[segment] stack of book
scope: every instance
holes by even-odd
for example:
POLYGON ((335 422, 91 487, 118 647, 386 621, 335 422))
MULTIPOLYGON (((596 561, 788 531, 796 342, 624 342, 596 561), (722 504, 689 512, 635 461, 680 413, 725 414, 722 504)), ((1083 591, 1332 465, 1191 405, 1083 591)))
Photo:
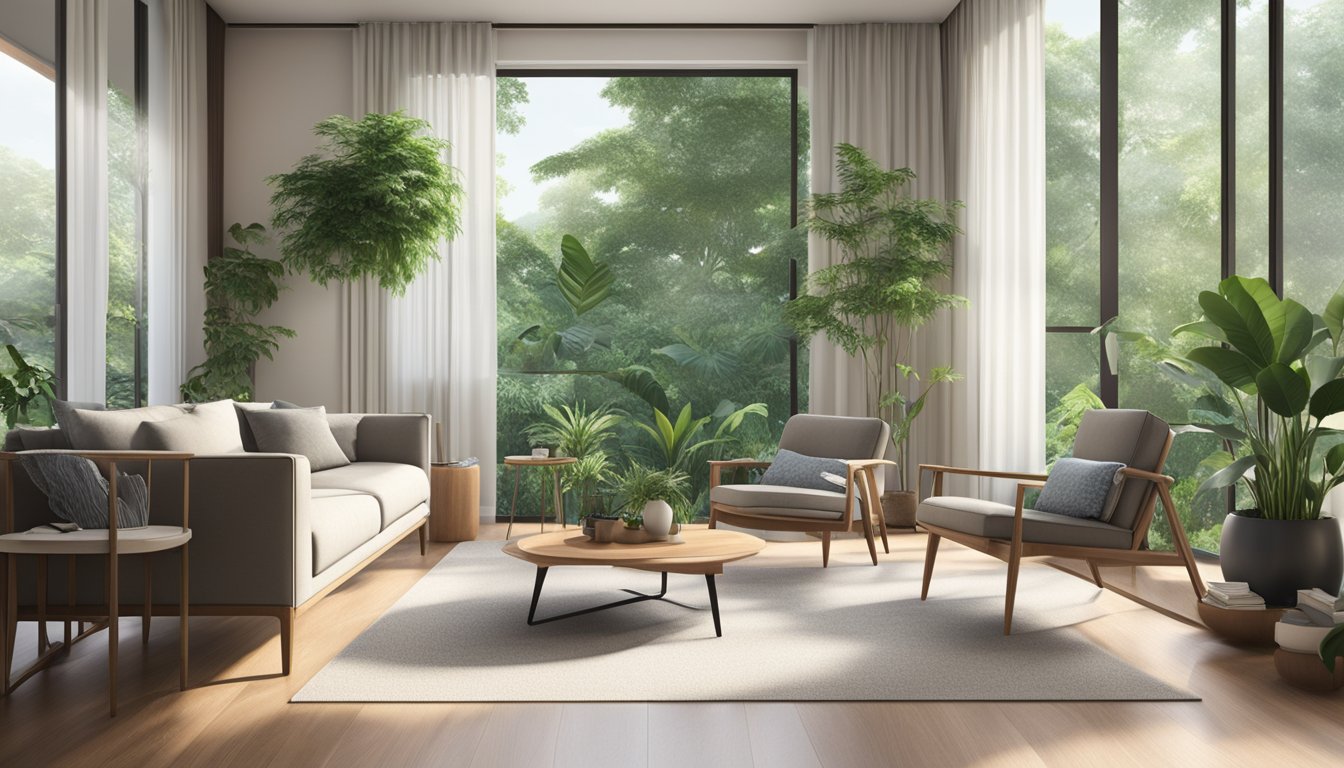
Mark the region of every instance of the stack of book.
POLYGON ((1239 610, 1264 610, 1266 606, 1263 597, 1251 591, 1247 582, 1209 582, 1203 602, 1222 609, 1239 610))
POLYGON ((1338 624, 1344 624, 1344 596, 1336 596, 1317 588, 1298 590, 1297 610, 1288 612, 1284 616, 1285 621, 1302 626, 1332 627, 1338 624))

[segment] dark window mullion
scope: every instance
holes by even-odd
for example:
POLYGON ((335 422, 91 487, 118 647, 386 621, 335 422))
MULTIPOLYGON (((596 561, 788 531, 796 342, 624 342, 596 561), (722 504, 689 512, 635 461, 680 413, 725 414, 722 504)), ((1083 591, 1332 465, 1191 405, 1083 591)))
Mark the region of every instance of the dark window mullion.
MULTIPOLYGON (((1100 0, 1100 118, 1099 167, 1100 301, 1098 325, 1104 324, 1119 314, 1118 203, 1119 104, 1118 89, 1118 2, 1114 0, 1100 0)), ((1118 408, 1118 375, 1114 373, 1103 343, 1100 352, 1099 397, 1108 408, 1118 408)))
POLYGON ((1270 0, 1269 7, 1269 232, 1269 280, 1276 293, 1282 296, 1284 288, 1283 250, 1283 198, 1284 154, 1283 127, 1284 88, 1284 0, 1270 0))

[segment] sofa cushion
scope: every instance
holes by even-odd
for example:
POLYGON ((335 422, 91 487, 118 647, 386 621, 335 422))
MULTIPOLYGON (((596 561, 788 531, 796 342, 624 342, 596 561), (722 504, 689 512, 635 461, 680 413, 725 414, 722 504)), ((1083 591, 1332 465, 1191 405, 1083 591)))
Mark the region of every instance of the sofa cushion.
POLYGON ((837 459, 809 456, 781 448, 760 479, 761 485, 769 485, 830 491, 835 491, 835 486, 823 477, 823 472, 844 475, 849 471, 846 462, 837 459))
POLYGON ((356 447, 359 424, 363 417, 362 414, 339 413, 335 414, 328 413, 327 420, 334 438, 348 459, 352 462, 358 461, 356 447))
POLYGON ((867 417, 849 417, 808 414, 796 414, 787 420, 778 447, 811 456, 825 456, 840 459, 869 459, 880 458, 886 450, 890 428, 884 420, 867 417))
MULTIPOLYGON (((1095 461, 1115 461, 1140 470, 1161 473, 1171 429, 1168 424, 1147 411, 1130 409, 1097 409, 1085 413, 1080 422, 1072 452, 1073 457, 1095 461)), ((1135 527, 1152 484, 1140 479, 1131 478, 1123 482, 1108 523, 1130 530, 1135 527)))
POLYGON ((62 450, 71 448, 67 431, 46 427, 29 427, 21 425, 7 432, 4 441, 3 450, 8 451, 43 450, 62 450))
MULTIPOLYGON (((717 486, 711 490, 711 502, 747 509, 753 514, 777 516, 792 516, 819 519, 839 520, 844 515, 845 495, 839 492, 815 489, 773 485, 730 484, 717 486)), ((852 514, 854 520, 862 519, 862 510, 856 499, 852 514)))
POLYGON ((302 455, 308 458, 312 471, 316 472, 344 466, 350 463, 333 436, 323 412, 297 409, 274 409, 270 410, 250 410, 244 412, 251 428, 259 451, 302 455))
POLYGON ((312 489, 347 489, 369 494, 377 498, 381 511, 382 528, 386 527, 429 498, 429 483, 427 474, 420 468, 404 464, 377 462, 356 462, 341 467, 315 472, 311 475, 312 489))
POLYGON ((84 410, 102 411, 106 410, 105 405, 96 402, 69 401, 57 399, 52 402, 53 416, 57 426, 67 428, 67 419, 70 412, 75 409, 84 410))
POLYGON ((68 432, 71 448, 78 450, 144 450, 146 435, 141 429, 143 423, 163 421, 180 417, 186 411, 182 407, 167 405, 156 405, 141 408, 109 411, 74 409, 67 410, 62 430, 68 432))
POLYGON ((1039 511, 1062 515, 1106 521, 1114 508, 1124 476, 1122 471, 1125 467, 1124 463, 1095 461, 1076 458, 1060 458, 1055 463, 1035 503, 1035 508, 1039 511))
POLYGON ((382 528, 378 501, 368 494, 346 489, 313 489, 312 494, 311 519, 313 556, 313 576, 317 575, 376 536, 382 528))
MULTIPOLYGON (((925 499, 917 509, 917 521, 981 537, 1011 540, 1014 520, 1014 506, 974 498, 950 496, 937 496, 925 499)), ((1023 541, 1039 543, 1129 549, 1133 536, 1129 530, 1095 520, 1053 514, 1025 508, 1023 515, 1023 541)))
POLYGON ((145 422, 141 427, 141 439, 144 449, 186 452, 202 455, 211 455, 243 452, 243 444, 234 406, 230 399, 216 402, 198 404, 179 417, 162 421, 145 422))

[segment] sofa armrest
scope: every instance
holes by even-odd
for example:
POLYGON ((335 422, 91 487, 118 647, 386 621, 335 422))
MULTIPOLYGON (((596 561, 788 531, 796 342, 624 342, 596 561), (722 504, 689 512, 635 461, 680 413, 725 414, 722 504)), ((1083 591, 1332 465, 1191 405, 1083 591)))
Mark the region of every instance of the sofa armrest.
POLYGON ((358 424, 355 448, 358 461, 401 463, 421 467, 428 475, 430 464, 430 416, 426 414, 362 414, 358 424))
POLYGON ((299 574, 312 575, 311 478, 307 457, 285 454, 248 453, 197 457, 191 461, 190 491, 192 540, 190 547, 192 602, 204 605, 259 605, 296 606, 299 574))

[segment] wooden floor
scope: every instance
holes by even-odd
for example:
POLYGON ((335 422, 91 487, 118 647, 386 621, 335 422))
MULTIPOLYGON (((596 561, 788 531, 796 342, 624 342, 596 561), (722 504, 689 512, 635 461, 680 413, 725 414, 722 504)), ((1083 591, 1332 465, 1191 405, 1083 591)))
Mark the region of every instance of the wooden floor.
MULTIPOLYGON (((1196 692, 1203 702, 1057 703, 806 703, 290 704, 290 696, 447 553, 451 545, 434 545, 425 559, 409 539, 299 619, 293 675, 280 677, 275 621, 248 618, 193 618, 191 690, 177 692, 175 621, 156 621, 146 654, 136 620, 127 620, 122 633, 120 715, 107 718, 104 633, 77 645, 67 658, 0 701, 0 766, 166 765, 309 766, 691 766, 869 766, 1050 765, 1065 766, 1340 765, 1344 758, 1344 695, 1325 697, 1299 692, 1278 681, 1269 653, 1226 646, 1201 629, 1107 591, 1100 599, 1113 611, 1079 628, 1096 643, 1152 675, 1196 692)), ((1109 582, 1176 615, 1193 613, 1193 599, 1178 569, 1163 568, 1135 577, 1130 569, 1105 569, 1109 582)), ((772 544, 752 565, 819 565, 819 543, 772 544)), ((1003 565, 946 542, 938 559, 938 573, 1003 565)), ((925 544, 922 534, 893 534, 891 557, 921 563, 925 544)), ((862 567, 867 555, 861 539, 835 543, 831 567, 862 567)), ((35 631, 29 624, 21 629, 19 656, 32 655, 35 631)), ((501 539, 504 526, 485 526, 483 537, 501 539)), ((994 659, 966 659, 967 664, 994 664, 994 659)), ((929 600, 938 599, 937 573, 929 600)), ((668 660, 693 668, 694 659, 668 660)))

